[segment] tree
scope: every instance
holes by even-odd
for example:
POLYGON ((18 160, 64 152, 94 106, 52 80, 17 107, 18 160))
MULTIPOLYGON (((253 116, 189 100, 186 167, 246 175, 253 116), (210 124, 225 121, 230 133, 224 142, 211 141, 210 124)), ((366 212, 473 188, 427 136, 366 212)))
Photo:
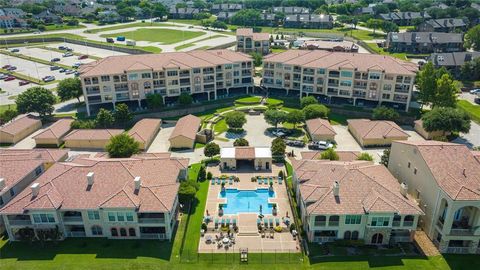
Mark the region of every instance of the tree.
POLYGON ((286 118, 286 122, 293 124, 294 128, 296 128, 296 124, 301 123, 303 122, 305 118, 304 113, 300 110, 292 110, 292 111, 288 113, 286 118))
POLYGON ((106 146, 106 150, 111 158, 126 158, 130 157, 134 154, 138 153, 140 145, 138 141, 135 140, 126 133, 121 133, 123 134, 116 135, 111 138, 109 143, 106 146))
POLYGON ((256 26, 261 24, 261 13, 259 10, 251 9, 243 9, 234 14, 230 20, 231 24, 237 25, 250 26, 256 26))
POLYGON ((178 96, 178 101, 180 105, 185 106, 191 105, 193 103, 193 99, 191 95, 187 93, 181 93, 179 97, 178 96))
POLYGON ((162 108, 164 104, 163 101, 163 97, 159 94, 150 94, 146 96, 147 107, 150 109, 158 109, 162 108))
POLYGON ((436 102, 438 94, 438 86, 437 82, 443 75, 448 73, 444 68, 436 69, 431 62, 426 63, 420 71, 417 76, 417 82, 419 93, 419 98, 423 104, 432 104, 436 102))
POLYGON ((382 164, 387 167, 388 167, 390 153, 390 149, 388 148, 383 151, 383 156, 382 154, 380 164, 382 164))
POLYGON ((325 160, 339 160, 339 156, 337 152, 332 148, 328 148, 328 149, 322 152, 321 155, 320 159, 325 160))
POLYGON ((369 19, 366 24, 368 28, 372 28, 373 30, 373 34, 375 37, 376 29, 377 29, 381 27, 383 23, 383 21, 379 19, 369 19))
POLYGON ((233 112, 226 113, 225 116, 225 121, 229 127, 229 128, 234 129, 241 129, 246 122, 247 121, 244 113, 239 111, 231 111, 233 112))
POLYGON ((80 79, 78 78, 68 78, 61 80, 58 84, 57 89, 57 93, 61 100, 64 101, 74 98, 77 98, 78 102, 80 102, 80 97, 83 94, 80 79))
POLYGON ((253 64, 254 62, 255 67, 258 67, 262 65, 263 57, 264 56, 260 53, 256 52, 252 52, 251 55, 253 59, 253 64))
POLYGON ((264 112, 264 118, 267 123, 274 126, 276 129, 279 123, 280 124, 286 121, 287 115, 287 113, 286 112, 274 109, 270 109, 264 112))
POLYGON ((272 141, 271 146, 271 151, 273 156, 276 157, 283 157, 285 153, 286 147, 286 145, 283 139, 279 138, 276 138, 272 141))
POLYGON ((217 20, 217 21, 212 22, 211 26, 214 28, 220 29, 224 29, 224 30, 228 29, 228 25, 224 22, 220 21, 217 20))
POLYGON ((477 25, 468 30, 465 36, 465 45, 464 43, 465 48, 470 48, 474 50, 479 51, 480 49, 480 24, 478 25, 477 25))
POLYGON ((432 107, 456 107, 457 96, 456 95, 458 91, 457 87, 454 82, 450 74, 447 73, 442 75, 437 81, 437 84, 435 100, 432 101, 432 107))
POLYGON ((112 112, 109 111, 103 108, 101 108, 98 113, 95 120, 96 126, 96 127, 103 128, 110 128, 114 125, 115 121, 115 119, 112 112))
POLYGON ((53 106, 56 102, 56 98, 53 93, 49 90, 42 87, 33 87, 28 89, 24 92, 18 95, 16 101, 17 111, 20 113, 36 112, 41 116, 50 115, 54 110, 53 106))
POLYGON ((204 166, 202 166, 204 165, 200 166, 198 174, 198 178, 197 180, 201 182, 203 182, 206 178, 206 171, 204 166))
POLYGON ((373 119, 380 120, 394 120, 399 117, 399 113, 392 108, 390 108, 383 106, 378 106, 380 107, 376 107, 373 111, 373 116, 372 114, 373 119))
POLYGON ((326 106, 319 104, 311 104, 302 109, 303 112, 306 120, 318 118, 325 118, 328 116, 329 110, 326 106))
POLYGON ((364 152, 365 153, 361 153, 357 158, 357 160, 372 161, 373 161, 373 157, 368 153, 364 152))
POLYGON ((220 146, 217 144, 213 142, 209 142, 211 143, 206 144, 204 148, 204 155, 208 157, 212 157, 216 155, 220 154, 220 146))
POLYGON ((247 140, 244 138, 238 138, 234 141, 233 146, 237 147, 238 146, 249 146, 249 144, 248 140, 247 140))
POLYGON ((179 190, 178 193, 179 202, 181 202, 183 204, 190 202, 194 197, 197 191, 196 187, 195 186, 192 182, 194 181, 190 180, 188 181, 182 181, 180 184, 179 190))
POLYGON ((428 112, 423 115, 422 120, 424 129, 429 132, 438 131, 449 132, 460 132, 467 133, 469 132, 471 123, 469 115, 465 112, 461 110, 453 108, 445 107, 446 108, 437 107, 428 112))
POLYGON ((168 13, 167 8, 161 3, 154 3, 152 9, 152 15, 155 17, 157 17, 161 18, 167 15, 168 13))
POLYGON ((305 96, 307 97, 302 97, 300 100, 301 109, 302 108, 304 108, 309 105, 314 104, 318 104, 318 100, 313 96, 305 96))
POLYGON ((386 21, 384 21, 381 26, 382 30, 386 33, 393 32, 398 32, 399 30, 399 29, 398 25, 392 22, 386 21))

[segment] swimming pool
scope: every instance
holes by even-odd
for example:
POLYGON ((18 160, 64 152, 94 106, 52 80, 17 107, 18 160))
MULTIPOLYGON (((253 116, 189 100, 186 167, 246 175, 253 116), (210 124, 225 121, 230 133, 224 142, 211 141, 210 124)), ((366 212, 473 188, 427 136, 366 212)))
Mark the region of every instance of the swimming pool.
POLYGON ((272 214, 273 204, 268 204, 268 198, 275 198, 275 193, 271 192, 267 189, 246 190, 230 189, 226 189, 225 192, 220 192, 219 197, 226 199, 226 203, 223 207, 224 214, 251 213, 260 213, 260 205, 262 208, 262 214, 272 214))

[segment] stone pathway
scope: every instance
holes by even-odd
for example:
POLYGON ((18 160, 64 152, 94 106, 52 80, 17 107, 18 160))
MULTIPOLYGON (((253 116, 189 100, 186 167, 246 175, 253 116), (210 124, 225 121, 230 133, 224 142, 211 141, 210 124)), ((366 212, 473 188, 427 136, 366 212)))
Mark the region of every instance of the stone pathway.
POLYGON ((436 256, 441 254, 428 237, 424 231, 417 230, 414 235, 414 239, 423 253, 427 256, 436 256))

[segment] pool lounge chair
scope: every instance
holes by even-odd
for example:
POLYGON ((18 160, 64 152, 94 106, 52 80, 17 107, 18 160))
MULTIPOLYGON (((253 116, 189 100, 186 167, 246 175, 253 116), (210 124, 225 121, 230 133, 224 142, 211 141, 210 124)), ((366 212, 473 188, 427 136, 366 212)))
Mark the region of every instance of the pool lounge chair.
POLYGON ((264 227, 267 228, 269 227, 268 223, 268 219, 266 218, 265 217, 263 221, 264 223, 264 227))
POLYGON ((262 184, 262 179, 258 177, 257 178, 257 182, 258 184, 262 184))
POLYGON ((226 218, 226 226, 230 225, 230 218, 226 218))
POLYGON ((229 180, 229 185, 232 185, 233 184, 233 180, 232 176, 229 180))
POLYGON ((218 220, 219 222, 218 218, 215 218, 214 225, 216 230, 217 228, 218 230, 218 220))
POLYGON ((224 183, 226 182, 224 178, 222 178, 222 184, 226 184, 224 183))
POLYGON ((233 218, 233 225, 236 226, 237 224, 237 219, 235 218, 233 218))
POLYGON ((261 219, 259 218, 257 218, 257 228, 261 223, 261 219))
POLYGON ((281 186, 283 181, 282 177, 278 177, 278 182, 281 186))
POLYGON ((274 223, 273 218, 269 218, 270 229, 271 228, 275 227, 274 226, 274 223))
POLYGON ((215 178, 212 178, 211 181, 211 185, 215 185, 215 178))
POLYGON ((225 225, 225 218, 222 218, 221 221, 222 226, 225 225))
POLYGON ((279 226, 280 225, 280 221, 279 218, 275 218, 275 222, 276 226, 279 226))
POLYGON ((217 176, 216 180, 218 185, 222 184, 221 183, 219 178, 217 176))
POLYGON ((264 180, 264 184, 268 184, 268 180, 265 176, 264 180))
POLYGON ((272 183, 273 183, 273 177, 269 177, 269 184, 272 183))

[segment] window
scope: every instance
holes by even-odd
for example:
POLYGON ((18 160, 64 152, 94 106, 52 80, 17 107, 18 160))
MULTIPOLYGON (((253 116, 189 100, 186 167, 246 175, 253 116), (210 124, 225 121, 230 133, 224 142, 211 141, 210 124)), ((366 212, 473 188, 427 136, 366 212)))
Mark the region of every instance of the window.
POLYGON ((127 232, 125 228, 120 228, 120 236, 124 236, 123 237, 127 236, 127 232))
POLYGON ((0 195, 0 205, 3 205, 4 203, 3 199, 0 195))
POLYGON ((345 231, 344 234, 344 239, 346 240, 350 240, 351 238, 351 232, 349 231, 345 231))
POLYGON ((103 235, 102 228, 100 226, 96 225, 92 226, 91 229, 92 235, 97 235, 95 236, 102 235, 103 235))
POLYGON ((329 217, 329 222, 328 226, 338 226, 339 224, 339 216, 335 215, 329 217))
POLYGON ((326 224, 326 216, 315 216, 314 226, 325 226, 326 224))
POLYGON ((113 222, 116 221, 115 214, 114 212, 108 212, 108 220, 113 222))
POLYGON ((99 211, 97 211, 89 210, 88 212, 87 210, 89 220, 99 220, 100 218, 99 211))
POLYGON ((151 78, 151 74, 149 73, 142 73, 142 79, 144 79, 151 78))
POLYGON ((340 84, 341 86, 350 87, 352 86, 352 81, 348 80, 344 80, 340 81, 340 84))
POLYGON ((341 71, 341 77, 353 77, 353 72, 351 71, 341 71))
POLYGON ((174 70, 175 71, 167 71, 167 76, 177 76, 178 74, 178 72, 174 70))
POLYGON ((138 74, 134 73, 133 74, 129 74, 128 76, 128 80, 138 80, 138 74))
POLYGON ((347 215, 345 219, 345 224, 360 224, 361 222, 361 220, 362 216, 360 215, 347 215))
POLYGON ((196 74, 200 73, 202 71, 198 68, 194 68, 196 69, 193 69, 193 73, 196 74))
POLYGON ((382 227, 390 226, 389 225, 389 217, 372 217, 371 226, 382 227))
POLYGON ((390 99, 390 94, 382 94, 382 99, 390 99))
POLYGON ((131 213, 126 213, 126 220, 129 221, 133 221, 133 214, 131 213))
POLYGON ((109 82, 110 80, 110 76, 106 75, 102 75, 104 76, 101 76, 101 81, 104 82, 109 82))
POLYGON ((136 232, 134 228, 129 228, 128 233, 129 231, 129 236, 134 237, 136 236, 136 232))
POLYGON ((53 214, 32 214, 34 221, 34 223, 55 223, 55 218, 53 214))
POLYGON ((383 90, 386 91, 391 91, 392 87, 392 85, 390 84, 386 84, 383 86, 383 90))
POLYGON ((317 74, 323 74, 321 75, 325 74, 325 69, 317 69, 317 74))
POLYGON ((123 213, 121 212, 117 212, 117 220, 120 221, 124 221, 125 219, 125 217, 123 213))
POLYGON ((351 240, 358 240, 359 236, 359 232, 357 231, 353 231, 351 236, 351 240))
POLYGON ((379 73, 370 73, 369 75, 369 79, 374 80, 379 80, 381 76, 379 73))
POLYGON ((11 197, 13 197, 15 194, 15 192, 13 188, 12 187, 9 191, 11 197))
POLYGON ((111 235, 115 237, 118 236, 118 230, 115 228, 111 228, 111 235))
POLYGON ((111 91, 111 87, 109 86, 103 86, 103 92, 110 92, 111 91))
POLYGON ((149 82, 144 82, 144 89, 146 90, 151 89, 151 83, 149 82))

